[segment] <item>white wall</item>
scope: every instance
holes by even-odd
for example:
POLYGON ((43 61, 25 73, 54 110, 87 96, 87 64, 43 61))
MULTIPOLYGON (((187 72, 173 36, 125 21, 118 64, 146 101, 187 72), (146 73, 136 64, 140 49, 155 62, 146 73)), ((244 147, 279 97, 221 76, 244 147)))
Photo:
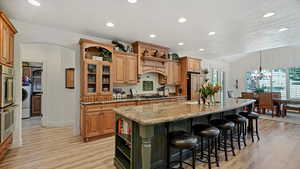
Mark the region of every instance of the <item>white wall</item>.
POLYGON ((79 135, 80 131, 79 129, 80 109, 80 73, 80 50, 78 42, 80 38, 85 38, 102 42, 110 42, 110 40, 103 39, 56 29, 42 26, 30 24, 15 20, 11 20, 15 27, 17 28, 18 32, 15 37, 15 58, 14 62, 15 70, 14 68, 15 88, 15 103, 19 105, 16 110, 16 124, 14 136, 14 146, 18 146, 22 145, 21 109, 22 105, 22 94, 21 90, 22 86, 21 76, 22 56, 29 58, 36 57, 41 60, 44 59, 47 65, 50 65, 50 69, 55 71, 55 74, 59 73, 59 74, 63 75, 58 77, 57 81, 50 80, 50 86, 60 87, 64 84, 64 69, 70 66, 74 65, 75 69, 75 82, 76 86, 74 90, 66 89, 59 89, 64 90, 63 95, 58 91, 54 91, 50 89, 49 95, 49 100, 43 100, 52 105, 49 109, 53 110, 52 114, 62 113, 61 116, 55 117, 49 116, 48 125, 55 125, 57 117, 62 117, 62 122, 58 121, 60 125, 72 123, 75 119, 74 135, 79 135), (33 53, 35 49, 39 53, 33 53), (56 67, 57 69, 52 69, 52 66, 56 67), (24 50, 24 54, 21 54, 22 50, 24 50))
MULTIPOLYGON (((300 46, 290 46, 288 47, 284 47, 266 50, 265 49, 262 53, 262 65, 263 69, 283 68, 300 66, 300 46)), ((245 73, 250 70, 254 70, 259 68, 259 52, 255 52, 251 53, 248 53, 238 57, 240 58, 230 63, 230 70, 229 85, 228 87, 233 89, 234 88, 235 80, 239 80, 239 89, 234 91, 236 95, 240 95, 240 92, 245 91, 245 73)))

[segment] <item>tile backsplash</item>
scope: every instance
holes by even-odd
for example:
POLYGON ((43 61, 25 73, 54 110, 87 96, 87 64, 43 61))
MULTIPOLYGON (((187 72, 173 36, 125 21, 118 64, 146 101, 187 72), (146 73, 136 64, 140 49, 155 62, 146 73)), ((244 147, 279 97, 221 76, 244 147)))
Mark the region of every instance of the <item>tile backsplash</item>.
MULTIPOLYGON (((128 96, 130 93, 130 89, 133 88, 137 90, 137 94, 140 95, 156 94, 158 93, 157 88, 159 88, 163 86, 159 84, 159 77, 157 73, 146 73, 141 76, 140 81, 138 84, 134 85, 122 85, 114 86, 114 88, 122 88, 126 93, 128 96), (153 90, 151 91, 144 91, 143 88, 143 81, 153 81, 153 90)), ((176 93, 176 87, 174 86, 167 86, 167 89, 168 87, 170 93, 176 93)))

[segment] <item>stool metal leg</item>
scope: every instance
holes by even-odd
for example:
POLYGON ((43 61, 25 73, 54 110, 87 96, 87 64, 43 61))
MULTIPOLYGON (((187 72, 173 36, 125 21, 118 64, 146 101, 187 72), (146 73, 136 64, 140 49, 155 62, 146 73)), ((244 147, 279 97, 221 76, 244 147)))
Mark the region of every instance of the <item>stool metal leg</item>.
POLYGON ((183 165, 182 154, 182 150, 180 150, 180 169, 183 169, 183 165))
POLYGON ((208 141, 208 163, 209 169, 211 169, 211 139, 206 140, 208 141))
MULTIPOLYGON (((234 147, 233 140, 233 129, 231 129, 230 132, 231 146, 232 151, 233 155, 234 157, 235 155, 234 147)), ((239 140, 239 142, 240 142, 240 141, 239 140)))
POLYGON ((243 138, 244 146, 246 147, 247 146, 246 141, 246 131, 245 133, 246 125, 248 124, 244 123, 242 124, 243 138))
POLYGON ((258 128, 258 119, 256 119, 256 133, 258 140, 260 140, 258 128))
POLYGON ((225 147, 224 145, 225 155, 225 160, 228 161, 227 150, 227 131, 224 131, 224 143, 225 147))
POLYGON ((196 169, 196 164, 195 166, 196 162, 196 149, 193 149, 192 152, 192 157, 193 155, 192 160, 192 168, 195 169, 196 169))
POLYGON ((240 135, 241 137, 241 124, 237 124, 238 134, 238 144, 239 150, 241 150, 241 146, 240 142, 241 140, 240 135))
POLYGON ((216 138, 214 139, 215 147, 215 155, 216 163, 217 167, 219 167, 219 163, 218 150, 218 139, 216 138))
POLYGON ((254 142, 254 133, 253 120, 252 119, 249 121, 250 123, 251 132, 252 142, 254 142))
POLYGON ((201 139, 201 144, 200 142, 201 146, 201 150, 199 151, 201 151, 201 155, 200 158, 203 159, 204 151, 203 138, 204 137, 199 138, 201 139))

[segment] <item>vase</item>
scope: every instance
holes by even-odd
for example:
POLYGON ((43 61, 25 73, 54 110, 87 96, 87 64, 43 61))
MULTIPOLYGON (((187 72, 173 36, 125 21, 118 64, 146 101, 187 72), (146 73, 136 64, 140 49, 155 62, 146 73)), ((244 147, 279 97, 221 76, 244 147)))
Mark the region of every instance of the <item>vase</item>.
POLYGON ((207 98, 203 97, 201 97, 203 105, 206 105, 207 101, 207 98))
POLYGON ((210 97, 210 103, 211 105, 215 105, 215 97, 216 96, 212 95, 210 97))

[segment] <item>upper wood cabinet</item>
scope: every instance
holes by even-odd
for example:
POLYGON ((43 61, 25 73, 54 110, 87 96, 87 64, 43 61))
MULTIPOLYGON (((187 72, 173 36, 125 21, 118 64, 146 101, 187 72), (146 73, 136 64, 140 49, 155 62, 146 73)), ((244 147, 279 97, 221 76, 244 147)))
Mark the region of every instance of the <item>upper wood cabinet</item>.
POLYGON ((14 27, 8 19, 3 12, 0 12, 0 53, 0 63, 11 67, 13 66, 14 48, 14 37, 15 33, 17 33, 16 29, 14 27))
POLYGON ((80 39, 81 53, 81 79, 80 77, 81 83, 81 101, 90 102, 112 100, 112 91, 113 75, 112 62, 108 61, 104 61, 94 60, 94 57, 101 56, 104 49, 106 54, 107 52, 113 59, 113 45, 101 43, 89 40, 84 39, 80 39))
POLYGON ((181 80, 181 64, 178 62, 166 62, 167 76, 167 83, 165 84, 170 85, 179 85, 181 80))
POLYGON ((197 59, 189 58, 188 59, 188 71, 191 72, 200 72, 201 70, 201 61, 197 59))
POLYGON ((138 63, 138 59, 136 54, 130 53, 121 52, 115 51, 114 54, 113 62, 114 74, 114 84, 136 84, 137 82, 137 77, 138 63))

